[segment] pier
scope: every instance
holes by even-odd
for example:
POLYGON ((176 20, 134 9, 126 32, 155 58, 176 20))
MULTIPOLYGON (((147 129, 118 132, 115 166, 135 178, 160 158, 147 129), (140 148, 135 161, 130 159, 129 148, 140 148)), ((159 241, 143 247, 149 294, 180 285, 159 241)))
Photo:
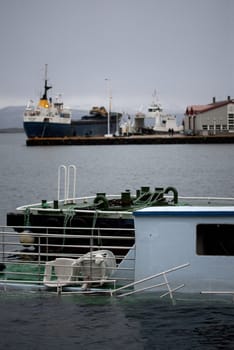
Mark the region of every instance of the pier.
POLYGON ((234 143, 234 135, 220 135, 198 136, 187 136, 179 134, 175 136, 163 135, 153 135, 135 136, 137 135, 129 136, 97 137, 68 137, 60 138, 56 137, 52 138, 30 138, 26 140, 26 146, 54 146, 75 145, 79 146, 94 145, 136 145, 159 144, 215 144, 234 143))

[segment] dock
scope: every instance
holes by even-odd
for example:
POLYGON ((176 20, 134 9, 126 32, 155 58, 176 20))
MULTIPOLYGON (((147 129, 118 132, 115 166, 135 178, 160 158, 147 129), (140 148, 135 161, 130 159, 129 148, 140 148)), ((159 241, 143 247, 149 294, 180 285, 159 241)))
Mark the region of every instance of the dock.
POLYGON ((27 146, 64 146, 75 145, 79 146, 96 145, 136 145, 159 144, 215 144, 234 143, 234 135, 219 135, 197 136, 187 136, 180 134, 171 136, 169 135, 136 135, 128 136, 98 137, 67 137, 61 138, 57 137, 49 138, 29 138, 25 141, 27 146))

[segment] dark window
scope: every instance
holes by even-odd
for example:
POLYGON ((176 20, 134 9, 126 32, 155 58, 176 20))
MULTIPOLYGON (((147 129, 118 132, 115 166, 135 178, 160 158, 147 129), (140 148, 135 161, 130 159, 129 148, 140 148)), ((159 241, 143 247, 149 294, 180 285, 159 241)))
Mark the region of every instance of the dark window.
POLYGON ((196 241, 196 253, 199 255, 224 255, 222 256, 230 255, 234 255, 234 225, 228 224, 197 224, 196 241))

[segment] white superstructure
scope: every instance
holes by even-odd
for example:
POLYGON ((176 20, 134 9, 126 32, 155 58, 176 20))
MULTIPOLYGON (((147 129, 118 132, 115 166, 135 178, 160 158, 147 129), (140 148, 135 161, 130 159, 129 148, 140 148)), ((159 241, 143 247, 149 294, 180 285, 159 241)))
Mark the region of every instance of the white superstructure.
POLYGON ((174 132, 179 132, 183 130, 182 126, 178 126, 176 120, 176 116, 164 113, 162 108, 160 104, 153 101, 151 105, 148 107, 147 114, 146 116, 150 118, 154 119, 154 123, 153 128, 154 131, 160 133, 168 133, 169 131, 174 132))

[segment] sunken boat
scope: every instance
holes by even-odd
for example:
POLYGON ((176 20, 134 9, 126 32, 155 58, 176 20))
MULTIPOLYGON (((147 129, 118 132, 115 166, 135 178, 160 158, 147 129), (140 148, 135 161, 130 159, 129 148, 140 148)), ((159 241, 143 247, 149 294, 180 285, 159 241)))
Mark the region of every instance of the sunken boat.
POLYGON ((40 254, 50 254, 68 253, 78 255, 82 255, 90 251, 90 246, 94 249, 110 249, 115 255, 120 262, 135 243, 133 212, 138 209, 144 208, 150 206, 156 206, 160 205, 167 206, 176 204, 178 199, 177 191, 172 187, 164 188, 156 188, 152 191, 148 186, 144 186, 137 190, 134 194, 129 190, 125 190, 119 195, 109 195, 100 192, 93 196, 85 197, 76 197, 76 167, 73 165, 67 166, 61 165, 58 170, 58 196, 56 200, 51 201, 43 200, 39 203, 26 205, 17 208, 16 212, 11 212, 7 214, 7 225, 12 226, 19 235, 20 243, 26 247, 32 246, 36 250, 40 249, 40 254), (165 196, 172 194, 170 200, 165 196), (63 199, 60 198, 63 192, 63 199))

